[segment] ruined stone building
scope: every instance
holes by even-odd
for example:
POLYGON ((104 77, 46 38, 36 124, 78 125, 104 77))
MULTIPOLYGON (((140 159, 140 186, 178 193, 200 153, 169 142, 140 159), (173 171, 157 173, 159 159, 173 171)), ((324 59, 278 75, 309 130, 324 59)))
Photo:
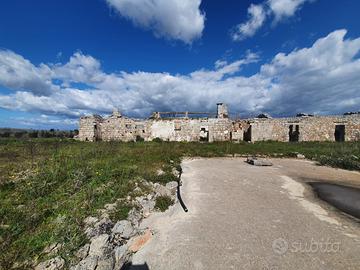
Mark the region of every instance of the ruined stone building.
POLYGON ((290 118, 271 118, 266 115, 262 114, 257 118, 236 120, 230 120, 226 104, 217 103, 217 113, 201 112, 154 112, 150 118, 145 120, 132 119, 121 115, 118 111, 114 111, 111 116, 104 118, 98 115, 80 117, 79 139, 83 141, 109 141, 113 140, 124 141, 136 141, 141 140, 150 141, 156 138, 159 138, 165 141, 204 141, 208 142, 221 141, 264 141, 269 140, 286 142, 307 141, 360 141, 360 114, 358 113, 340 116, 324 116, 300 115, 290 118))

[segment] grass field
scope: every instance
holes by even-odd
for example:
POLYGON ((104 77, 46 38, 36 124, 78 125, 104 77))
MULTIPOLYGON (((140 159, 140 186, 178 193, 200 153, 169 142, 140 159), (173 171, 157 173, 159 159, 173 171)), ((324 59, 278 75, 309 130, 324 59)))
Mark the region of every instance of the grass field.
MULTIPOLYGON (((88 143, 69 140, 45 139, 26 140, 5 139, 0 141, 0 269, 25 268, 27 261, 46 259, 42 253, 45 247, 53 243, 60 243, 64 246, 58 252, 69 263, 74 252, 87 241, 82 231, 82 222, 85 217, 97 214, 97 210, 103 208, 105 204, 114 202, 119 198, 124 198, 134 189, 136 180, 141 178, 151 181, 165 183, 175 179, 171 169, 180 165, 181 158, 186 156, 213 157, 238 154, 247 155, 264 155, 282 157, 293 157, 295 152, 303 153, 308 158, 317 160, 320 164, 360 171, 360 142, 348 143, 295 143, 261 142, 253 144, 245 143, 214 143, 210 144, 163 142, 143 142, 131 143, 109 142, 88 143), (166 172, 158 177, 156 172, 160 168, 166 172)), ((112 216, 118 219, 125 218, 130 207, 118 204, 117 210, 112 216)))

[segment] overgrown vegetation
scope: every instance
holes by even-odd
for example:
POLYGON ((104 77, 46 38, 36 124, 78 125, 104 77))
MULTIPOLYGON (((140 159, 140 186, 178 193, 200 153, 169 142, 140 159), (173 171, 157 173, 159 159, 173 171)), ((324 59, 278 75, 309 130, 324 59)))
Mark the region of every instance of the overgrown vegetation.
MULTIPOLYGON (((283 157, 294 156, 295 151, 304 154, 307 158, 318 160, 320 164, 360 171, 360 142, 346 143, 280 143, 276 142, 242 143, 236 144, 227 142, 207 144, 196 143, 154 142, 138 142, 134 143, 106 142, 89 143, 70 140, 48 139, 20 140, 11 139, 0 139, 0 269, 17 269, 28 268, 24 263, 35 259, 42 260, 46 258, 41 254, 45 247, 54 243, 62 243, 60 254, 69 262, 72 257, 72 253, 87 241, 82 232, 82 222, 85 217, 97 214, 97 210, 103 208, 106 203, 114 203, 117 199, 126 197, 135 187, 135 181, 141 178, 151 181, 165 183, 176 179, 171 172, 173 168, 178 168, 182 157, 191 156, 211 157, 233 155, 263 155, 283 157), (161 175, 156 174, 160 167, 165 173, 161 175)), ((115 220, 125 218, 131 206, 119 203, 111 217, 115 220)), ((156 203, 160 210, 169 203, 165 198, 156 203)))
POLYGON ((160 196, 156 198, 155 207, 157 209, 163 212, 167 210, 173 203, 173 199, 171 197, 167 196, 160 196))

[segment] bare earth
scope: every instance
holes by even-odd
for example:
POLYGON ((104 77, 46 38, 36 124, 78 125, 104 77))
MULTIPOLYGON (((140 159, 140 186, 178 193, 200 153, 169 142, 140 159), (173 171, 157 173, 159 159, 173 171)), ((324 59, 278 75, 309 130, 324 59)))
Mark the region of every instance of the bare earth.
POLYGON ((151 269, 265 269, 269 270, 288 269, 360 269, 360 222, 350 217, 316 198, 306 181, 325 181, 360 186, 360 173, 316 166, 310 161, 283 159, 272 160, 274 167, 257 167, 246 164, 242 158, 218 158, 185 160, 182 165, 184 172, 182 177, 183 183, 181 191, 183 199, 189 210, 186 214, 178 203, 165 213, 158 213, 145 220, 142 225, 155 231, 152 240, 134 255, 133 265, 146 265, 151 269))

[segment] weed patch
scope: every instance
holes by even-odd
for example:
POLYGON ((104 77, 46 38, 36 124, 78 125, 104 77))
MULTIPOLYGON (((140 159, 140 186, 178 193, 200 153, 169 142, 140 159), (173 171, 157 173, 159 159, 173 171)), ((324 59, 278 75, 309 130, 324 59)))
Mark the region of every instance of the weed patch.
POLYGON ((157 209, 163 212, 167 210, 174 202, 172 198, 168 196, 160 196, 156 198, 155 207, 157 209))

